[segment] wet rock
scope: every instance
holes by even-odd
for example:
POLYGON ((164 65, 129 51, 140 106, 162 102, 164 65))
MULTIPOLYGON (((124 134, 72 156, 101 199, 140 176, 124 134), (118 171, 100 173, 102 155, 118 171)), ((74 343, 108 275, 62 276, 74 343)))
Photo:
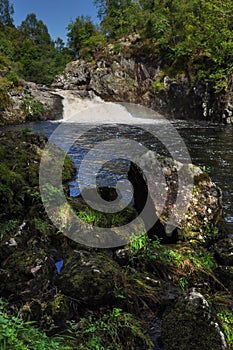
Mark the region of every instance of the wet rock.
POLYGON ((177 350, 175 349, 185 350, 189 349, 198 350, 202 349, 209 350, 215 349, 218 350, 227 350, 225 338, 218 324, 212 315, 210 307, 204 296, 195 290, 192 290, 184 296, 179 297, 173 306, 168 307, 164 313, 162 319, 162 346, 163 350, 177 350))

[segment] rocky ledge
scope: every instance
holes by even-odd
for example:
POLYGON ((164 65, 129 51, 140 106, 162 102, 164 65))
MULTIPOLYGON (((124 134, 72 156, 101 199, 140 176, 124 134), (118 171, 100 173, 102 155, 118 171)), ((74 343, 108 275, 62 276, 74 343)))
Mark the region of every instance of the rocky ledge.
POLYGON ((62 119, 63 113, 62 97, 55 93, 51 91, 45 86, 40 85, 30 82, 20 80, 20 86, 16 88, 9 91, 9 102, 7 107, 2 111, 0 111, 0 125, 7 125, 15 123, 22 123, 26 121, 43 120, 55 120, 62 119))
MULTIPOLYGON (((129 243, 119 248, 98 249, 86 246, 72 240, 53 224, 46 214, 39 191, 39 167, 42 152, 47 140, 43 135, 24 131, 16 133, 0 133, 1 162, 0 167, 0 193, 2 199, 0 205, 0 297, 11 302, 10 311, 14 305, 21 318, 32 321, 49 335, 58 334, 64 338, 67 350, 96 348, 105 349, 111 344, 117 349, 174 349, 215 350, 232 349, 233 303, 231 294, 233 277, 231 255, 232 239, 227 237, 221 229, 221 192, 201 170, 196 173, 195 189, 188 216, 180 225, 181 235, 174 241, 169 243, 162 239, 165 223, 162 219, 156 231, 146 233, 146 221, 141 223, 141 227, 135 227, 136 237, 133 233, 129 243), (205 227, 200 225, 204 216, 205 227)), ((140 211, 140 198, 135 193, 135 208, 129 207, 117 214, 103 214, 88 207, 81 197, 69 198, 67 182, 73 177, 74 169, 72 162, 66 157, 63 172, 64 190, 69 204, 84 224, 86 238, 92 233, 94 227, 109 227, 117 236, 118 228, 132 220, 140 211)), ((68 225, 69 219, 65 206, 59 206, 59 192, 57 188, 49 186, 48 191, 50 200, 56 199, 55 204, 60 209, 53 213, 63 225, 68 225)), ((167 182, 176 179, 177 170, 172 162, 163 163, 167 182)), ((105 200, 112 201, 115 197, 115 189, 103 188, 99 191, 105 200)), ((134 182, 136 193, 141 180, 143 192, 145 181, 137 167, 132 174, 137 175, 134 182)), ((48 161, 57 161, 46 153, 48 161)), ((157 201, 152 201, 152 209, 156 209, 157 201)), ((169 196, 168 209, 174 197, 169 196)))
POLYGON ((180 118, 188 118, 212 120, 227 123, 233 123, 233 106, 232 77, 228 77, 227 86, 227 91, 217 92, 206 83, 202 81, 192 83, 189 75, 181 74, 171 77, 166 74, 163 68, 163 63, 161 57, 150 59, 147 53, 148 49, 138 36, 136 35, 127 38, 123 38, 117 43, 108 45, 100 52, 95 52, 92 60, 81 58, 69 63, 62 74, 58 75, 55 79, 53 86, 61 89, 90 90, 105 100, 115 102, 128 102, 140 104, 166 114, 180 118))

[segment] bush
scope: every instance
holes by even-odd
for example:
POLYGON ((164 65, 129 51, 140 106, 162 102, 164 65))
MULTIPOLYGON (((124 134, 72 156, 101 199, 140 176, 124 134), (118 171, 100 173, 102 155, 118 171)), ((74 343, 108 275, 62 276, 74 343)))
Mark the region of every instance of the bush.
POLYGON ((36 117, 41 116, 44 110, 44 108, 43 104, 32 95, 25 93, 23 97, 23 100, 21 106, 24 112, 24 116, 28 119, 36 117))

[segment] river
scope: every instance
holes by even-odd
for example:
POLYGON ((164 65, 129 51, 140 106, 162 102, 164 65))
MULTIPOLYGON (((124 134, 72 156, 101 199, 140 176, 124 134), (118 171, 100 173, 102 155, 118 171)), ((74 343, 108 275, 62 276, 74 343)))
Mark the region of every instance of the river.
MULTIPOLYGON (((126 139, 133 140, 149 149, 158 151, 160 153, 170 155, 170 148, 178 152, 184 141, 193 163, 205 168, 216 183, 223 191, 224 214, 231 234, 233 230, 233 205, 232 201, 233 191, 233 127, 201 121, 172 119, 168 120, 157 113, 136 105, 127 105, 108 104, 101 101, 83 101, 72 96, 64 96, 64 120, 55 122, 44 121, 27 123, 19 126, 10 127, 10 129, 27 128, 43 133, 49 137, 56 130, 62 126, 58 139, 58 146, 68 143, 72 144, 68 151, 75 163, 78 170, 83 160, 92 147, 102 141, 118 139, 122 137, 126 139), (69 130, 88 130, 75 140, 74 134, 70 140, 69 130), (179 133, 180 138, 174 138, 168 131, 170 126, 179 133), (82 112, 76 121, 70 122, 69 117, 78 113, 81 108, 82 112), (95 114, 95 110, 105 105, 104 109, 95 114)), ((121 159, 117 159, 112 162, 107 162, 98 175, 98 180, 100 184, 111 185, 125 176, 128 162, 121 159)), ((93 162, 99 161, 95 158, 87 160, 85 164, 86 174, 80 176, 78 181, 73 181, 70 185, 72 197, 79 193, 79 186, 81 182, 86 185, 93 180, 93 162)), ((108 147, 105 152, 108 153, 108 147)))

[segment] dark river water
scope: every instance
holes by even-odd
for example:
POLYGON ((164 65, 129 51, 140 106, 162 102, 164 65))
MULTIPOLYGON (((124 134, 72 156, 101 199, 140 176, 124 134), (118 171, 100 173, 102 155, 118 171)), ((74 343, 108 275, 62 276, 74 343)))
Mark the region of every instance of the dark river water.
MULTIPOLYGON (((232 201, 233 195, 233 127, 213 124, 206 124, 205 122, 193 121, 176 120, 170 122, 178 132, 180 136, 180 140, 183 140, 187 148, 193 163, 205 168, 209 171, 212 178, 223 191, 224 213, 230 232, 233 233, 233 205, 232 201)), ((58 137, 58 145, 65 145, 67 142, 72 144, 68 151, 75 163, 78 169, 88 151, 99 142, 104 140, 115 140, 120 137, 133 140, 149 149, 156 150, 160 153, 170 155, 168 149, 178 149, 183 146, 176 140, 168 133, 166 124, 161 123, 159 127, 154 125, 146 125, 146 129, 141 122, 140 125, 108 125, 97 127, 93 126, 89 126, 90 130, 77 139, 72 136, 72 140, 70 139, 69 130, 80 129, 79 125, 68 125, 67 130, 58 137), (159 129, 159 137, 155 138, 153 131, 155 128, 158 136, 159 129)), ((98 175, 98 182, 102 184, 112 184, 118 179, 124 177, 128 165, 128 161, 123 161, 118 159, 111 164, 106 163, 102 170, 98 175)), ((29 128, 43 133, 49 137, 60 124, 57 122, 49 122, 33 122, 23 125, 23 128, 29 128)), ((93 163, 98 161, 93 155, 92 159, 85 160, 85 165, 86 173, 79 177, 79 182, 87 183, 92 180, 93 163)), ((79 192, 78 183, 75 181, 71 183, 71 195, 75 195, 79 192)), ((22 126, 13 126, 12 129, 22 128, 22 126)), ((106 147, 106 157, 108 154, 108 147, 106 147)))

